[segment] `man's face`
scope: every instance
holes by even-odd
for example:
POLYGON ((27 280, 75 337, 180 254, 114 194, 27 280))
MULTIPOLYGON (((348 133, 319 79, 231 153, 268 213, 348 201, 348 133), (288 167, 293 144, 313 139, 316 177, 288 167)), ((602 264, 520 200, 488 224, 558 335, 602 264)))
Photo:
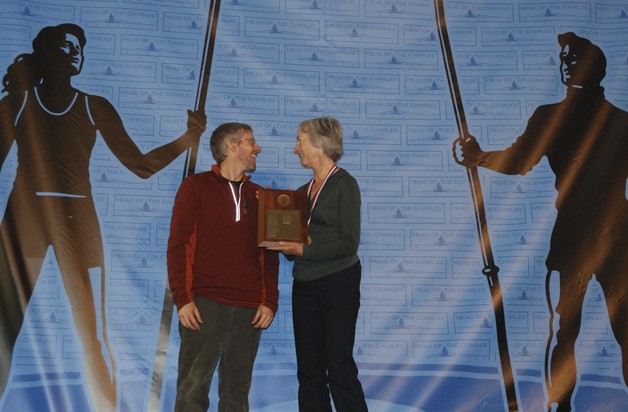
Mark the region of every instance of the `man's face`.
POLYGON ((70 75, 76 75, 81 72, 83 63, 83 50, 77 37, 71 34, 65 34, 64 39, 59 46, 60 56, 57 56, 68 64, 66 67, 70 70, 70 75))
POLYGON ((247 131, 248 132, 244 132, 243 136, 238 146, 238 158, 242 164, 245 171, 251 172, 255 171, 256 167, 256 156, 261 152, 261 148, 256 142, 254 138, 252 133, 247 131))
POLYGON ((561 79, 562 83, 568 86, 576 86, 580 83, 577 79, 578 68, 577 65, 578 61, 578 57, 574 51, 570 47, 567 43, 561 50, 560 54, 561 66, 560 64, 561 79))

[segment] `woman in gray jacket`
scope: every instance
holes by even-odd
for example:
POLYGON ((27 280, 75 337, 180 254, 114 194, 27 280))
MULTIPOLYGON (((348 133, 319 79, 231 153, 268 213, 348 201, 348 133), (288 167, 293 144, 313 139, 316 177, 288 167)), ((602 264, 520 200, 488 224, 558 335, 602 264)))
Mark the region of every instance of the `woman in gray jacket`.
POLYGON ((294 153, 298 155, 302 166, 313 170, 313 177, 310 182, 297 190, 307 190, 309 214, 307 244, 292 242, 283 242, 271 249, 281 251, 294 261, 292 298, 293 316, 299 387, 298 399, 300 412, 331 412, 330 391, 336 411, 362 412, 367 410, 364 393, 358 377, 358 370, 353 357, 356 324, 360 303, 361 266, 357 254, 360 237, 360 192, 356 180, 346 171, 335 164, 343 155, 342 128, 338 120, 329 116, 304 121, 299 125, 294 153))

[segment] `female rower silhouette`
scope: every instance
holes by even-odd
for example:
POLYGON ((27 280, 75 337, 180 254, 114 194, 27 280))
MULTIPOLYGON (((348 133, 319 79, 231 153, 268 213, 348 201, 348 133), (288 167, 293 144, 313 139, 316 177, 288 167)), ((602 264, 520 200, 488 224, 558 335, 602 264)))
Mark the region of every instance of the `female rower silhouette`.
POLYGON ((0 227, 0 345, 3 349, 0 356, 0 394, 5 389, 10 371, 14 346, 22 325, 26 308, 36 283, 48 246, 53 247, 83 350, 87 388, 96 410, 116 410, 115 360, 108 340, 105 320, 103 247, 98 218, 91 192, 89 163, 98 132, 117 159, 127 168, 141 178, 148 178, 169 164, 191 145, 197 144, 206 124, 205 113, 188 111, 187 130, 176 140, 143 154, 127 133, 119 115, 111 103, 102 97, 87 94, 73 87, 71 79, 82 71, 86 40, 83 29, 75 24, 63 24, 43 28, 33 41, 33 53, 18 55, 2 80, 7 95, 0 100, 0 165, 4 162, 14 142, 17 147, 18 166, 15 180, 0 227), (101 281, 101 312, 97 315, 89 273, 99 274, 101 281), (102 340, 98 338, 97 317, 101 316, 102 340), (104 357, 109 357, 110 370, 104 357), (101 345, 107 350, 104 356, 101 345))

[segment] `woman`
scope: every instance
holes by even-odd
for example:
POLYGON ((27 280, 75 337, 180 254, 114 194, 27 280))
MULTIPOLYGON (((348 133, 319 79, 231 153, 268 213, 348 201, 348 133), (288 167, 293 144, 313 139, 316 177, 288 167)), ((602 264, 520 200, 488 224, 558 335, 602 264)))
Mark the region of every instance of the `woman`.
POLYGON ((298 155, 302 166, 313 170, 313 177, 311 181, 297 190, 307 190, 309 213, 308 241, 306 245, 295 242, 280 242, 278 246, 269 249, 282 251, 290 259, 294 259, 292 299, 294 328, 299 384, 298 400, 300 412, 331 412, 330 392, 337 412, 359 412, 367 410, 364 393, 358 377, 358 370, 353 357, 356 324, 360 302, 361 267, 357 254, 360 235, 360 192, 356 180, 346 171, 335 165, 343 153, 342 128, 338 120, 327 116, 304 121, 299 125, 294 153, 298 155))
POLYGON ((73 24, 43 28, 33 41, 33 53, 18 55, 3 78, 3 91, 8 93, 0 102, 0 166, 4 162, 12 145, 16 143, 18 164, 15 181, 0 228, 0 343, 2 349, 0 366, 0 393, 4 391, 10 371, 13 350, 24 319, 24 315, 49 246, 53 247, 83 350, 87 389, 97 410, 116 410, 115 360, 107 338, 103 247, 98 219, 91 191, 89 165, 98 132, 113 154, 124 166, 141 178, 148 178, 170 163, 186 149, 197 142, 205 127, 205 114, 188 112, 188 130, 176 140, 143 154, 127 133, 120 117, 109 101, 102 97, 87 94, 72 87, 72 78, 82 71, 86 39, 82 28, 73 24), (96 314, 90 275, 96 275, 101 281, 100 315, 96 314), (102 338, 98 339, 97 316, 101 318, 102 338))

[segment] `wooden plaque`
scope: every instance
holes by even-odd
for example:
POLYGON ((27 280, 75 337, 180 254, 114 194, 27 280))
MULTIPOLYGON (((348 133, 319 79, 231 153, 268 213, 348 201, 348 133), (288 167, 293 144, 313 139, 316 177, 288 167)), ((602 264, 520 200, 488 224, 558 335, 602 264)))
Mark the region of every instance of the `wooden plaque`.
POLYGON ((289 241, 306 243, 307 239, 307 200, 305 191, 299 191, 268 189, 261 189, 259 195, 258 220, 258 245, 261 247, 277 246, 279 241, 289 241))

